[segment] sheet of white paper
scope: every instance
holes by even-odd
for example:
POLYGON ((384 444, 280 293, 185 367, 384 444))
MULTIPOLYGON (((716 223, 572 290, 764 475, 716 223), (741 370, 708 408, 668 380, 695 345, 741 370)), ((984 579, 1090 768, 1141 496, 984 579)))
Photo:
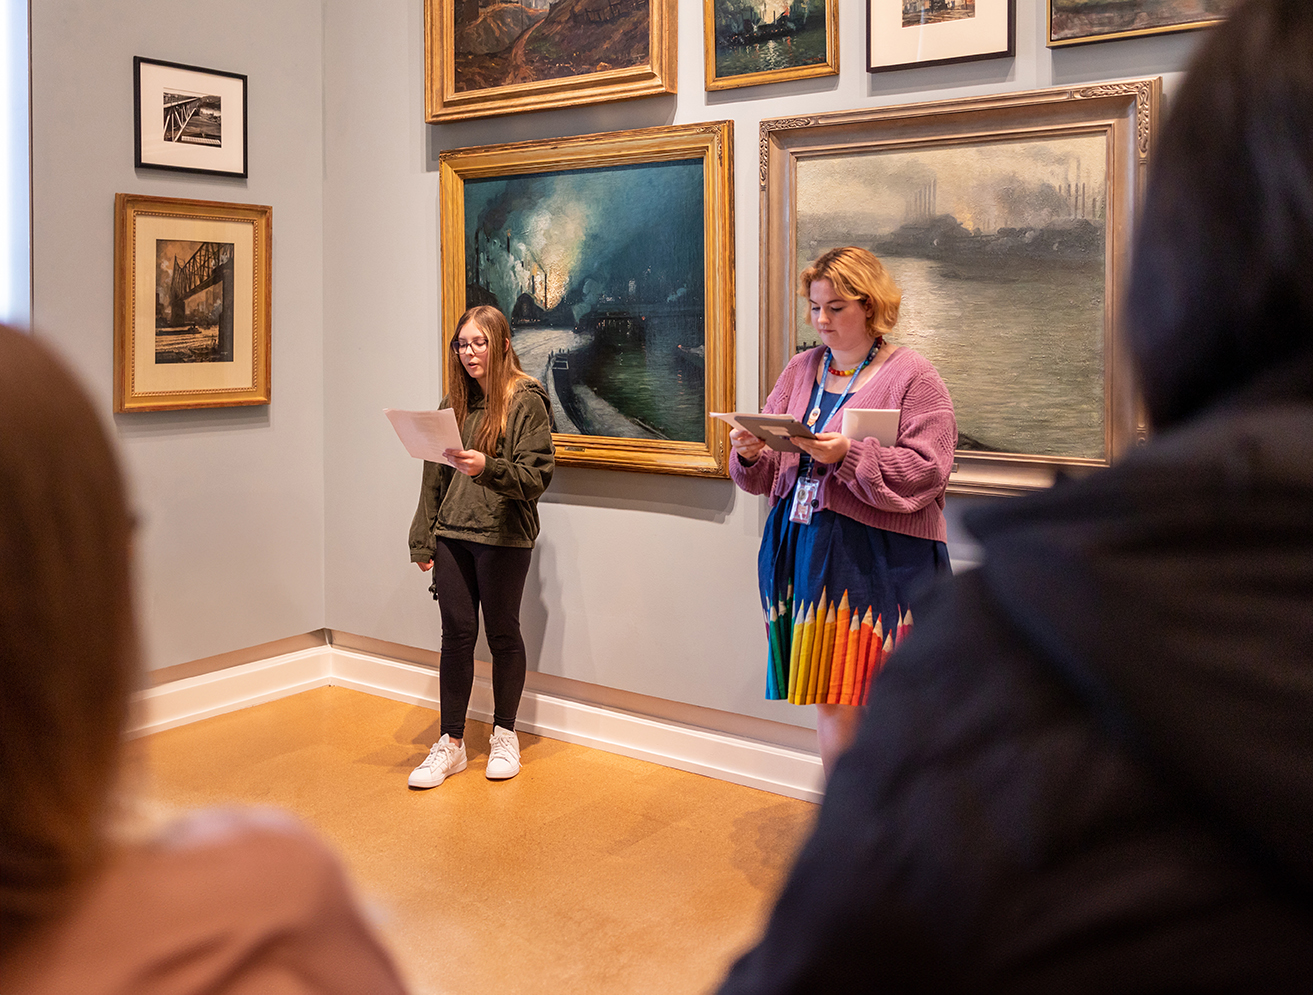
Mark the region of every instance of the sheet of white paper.
POLYGON ((450 408, 433 411, 407 411, 389 408, 383 410, 410 455, 416 458, 453 465, 443 454, 446 449, 463 449, 454 411, 450 408))
POLYGON ((746 430, 737 420, 738 412, 730 413, 726 413, 710 412, 710 416, 727 422, 734 429, 746 430))

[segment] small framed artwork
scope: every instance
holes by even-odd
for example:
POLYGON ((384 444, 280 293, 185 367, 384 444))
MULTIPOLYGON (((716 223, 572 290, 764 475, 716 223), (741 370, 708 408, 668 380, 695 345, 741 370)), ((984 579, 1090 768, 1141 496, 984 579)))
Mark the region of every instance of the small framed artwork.
POLYGON ((271 207, 122 194, 115 198, 115 302, 114 411, 126 412, 268 404, 271 396, 271 207))
POLYGON ((435 123, 676 93, 677 0, 527 0, 523 3, 481 3, 477 0, 425 0, 425 120, 435 123))
POLYGON ((872 73, 933 65, 940 65, 1000 57, 1012 57, 1015 53, 1015 0, 867 0, 868 24, 868 72, 872 73))
POLYGON ((513 346, 524 370, 546 385, 556 422, 556 460, 560 464, 714 477, 727 476, 728 427, 710 413, 734 410, 734 249, 731 122, 721 121, 446 151, 440 154, 443 337, 452 340, 459 315, 469 306, 490 303, 510 318, 513 346))
POLYGON ((791 356, 818 343, 797 290, 799 272, 829 248, 855 244, 879 256, 902 291, 902 305, 890 342, 913 349, 933 362, 952 394, 959 434, 950 491, 999 495, 1046 487, 1061 473, 1077 474, 1108 465, 1147 435, 1123 332, 1125 314, 1122 293, 1161 97, 1161 80, 1151 78, 761 122, 761 315, 763 400, 791 356))
POLYGON ((1202 28, 1224 20, 1239 0, 1081 0, 1048 0, 1048 47, 1057 47, 1202 28))
POLYGON ((838 0, 793 0, 782 3, 771 0, 704 0, 704 37, 706 90, 715 90, 838 74, 838 0))
POLYGON ((135 165, 139 167, 242 177, 247 177, 247 79, 246 75, 142 58, 134 56, 135 165))

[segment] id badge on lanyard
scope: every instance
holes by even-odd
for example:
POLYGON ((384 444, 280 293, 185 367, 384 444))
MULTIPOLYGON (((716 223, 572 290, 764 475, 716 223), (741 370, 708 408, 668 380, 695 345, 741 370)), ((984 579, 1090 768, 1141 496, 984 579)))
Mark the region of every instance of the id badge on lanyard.
POLYGON ((809 476, 797 480, 794 490, 793 499, 790 511, 790 521, 807 526, 810 522, 819 488, 820 481, 809 476))

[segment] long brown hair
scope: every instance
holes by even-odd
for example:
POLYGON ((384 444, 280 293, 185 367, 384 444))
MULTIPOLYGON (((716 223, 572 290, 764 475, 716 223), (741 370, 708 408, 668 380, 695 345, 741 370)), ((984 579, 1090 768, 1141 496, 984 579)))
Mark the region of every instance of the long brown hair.
MULTIPOLYGON (((485 408, 483 420, 473 441, 474 448, 491 457, 497 456, 497 443, 505 431, 511 397, 521 381, 531 379, 523 370, 512 346, 509 322, 500 310, 490 305, 479 305, 466 310, 458 321, 450 343, 456 343, 463 328, 471 322, 488 339, 487 370, 484 380, 485 408)), ((447 365, 448 399, 462 432, 472 399, 480 397, 480 386, 465 370, 460 354, 453 349, 449 350, 447 365)))
POLYGON ((107 802, 115 785, 121 734, 137 662, 129 570, 130 517, 116 456, 92 404, 74 379, 47 350, 22 333, 0 326, 0 954, 30 927, 56 914, 75 886, 95 865, 102 853, 107 802))

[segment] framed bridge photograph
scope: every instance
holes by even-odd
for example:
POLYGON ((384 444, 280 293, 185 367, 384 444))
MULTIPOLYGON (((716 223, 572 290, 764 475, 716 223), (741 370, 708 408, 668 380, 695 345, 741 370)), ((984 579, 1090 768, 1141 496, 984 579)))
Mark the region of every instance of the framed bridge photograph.
POLYGON ((558 464, 715 477, 727 476, 728 427, 710 413, 734 410, 734 249, 731 122, 720 121, 445 151, 440 154, 442 334, 450 342, 462 311, 479 303, 496 306, 510 319, 513 346, 524 370, 547 387, 556 423, 554 439, 558 464))
POLYGON ((145 196, 118 193, 115 200, 115 302, 114 411, 121 412, 268 404, 271 396, 270 301, 272 207, 145 196))
POLYGON ((247 79, 245 75, 135 57, 134 62, 135 166, 238 177, 247 177, 247 79))

